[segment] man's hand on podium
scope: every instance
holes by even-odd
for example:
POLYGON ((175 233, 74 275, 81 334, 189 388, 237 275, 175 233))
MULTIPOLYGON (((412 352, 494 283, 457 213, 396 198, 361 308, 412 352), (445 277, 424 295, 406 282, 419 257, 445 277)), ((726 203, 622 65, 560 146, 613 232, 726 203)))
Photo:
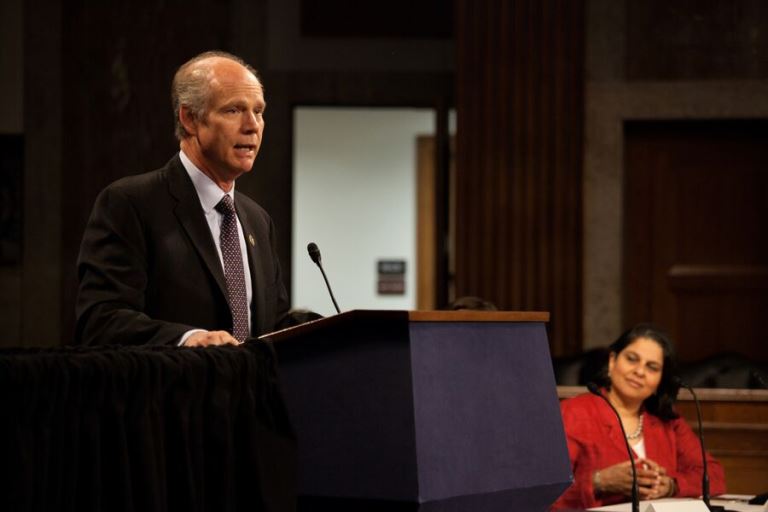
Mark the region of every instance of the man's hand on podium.
POLYGON ((183 346, 189 347, 198 346, 224 345, 228 344, 237 345, 241 344, 238 340, 233 337, 228 331, 199 331, 191 335, 185 342, 183 346))

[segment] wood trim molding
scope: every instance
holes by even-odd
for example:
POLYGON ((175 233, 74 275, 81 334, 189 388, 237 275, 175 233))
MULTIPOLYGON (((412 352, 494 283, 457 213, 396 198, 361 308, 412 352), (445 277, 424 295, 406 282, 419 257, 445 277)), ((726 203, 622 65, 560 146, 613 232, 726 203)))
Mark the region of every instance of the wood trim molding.
POLYGON ((278 342, 322 329, 330 328, 346 322, 358 322, 374 324, 384 322, 545 322, 549 321, 549 313, 537 311, 526 312, 510 311, 478 311, 474 310, 418 311, 394 310, 351 310, 330 316, 262 335, 258 339, 263 341, 278 342))
POLYGON ((438 322, 442 321, 459 322, 548 322, 550 319, 550 313, 534 311, 528 312, 502 311, 488 311, 458 310, 456 311, 413 311, 409 312, 409 320, 413 322, 438 322))
POLYGON ((435 262, 437 253, 436 243, 437 239, 436 212, 436 176, 437 168, 435 156, 436 152, 436 141, 433 135, 418 136, 416 141, 417 163, 416 167, 417 179, 417 223, 416 227, 417 259, 417 279, 416 304, 418 308, 428 310, 437 307, 436 293, 437 289, 436 281, 437 275, 435 262))
POLYGON ((671 287, 675 290, 686 290, 691 291, 708 289, 725 290, 741 290, 745 289, 756 290, 768 289, 768 266, 760 265, 674 265, 668 270, 667 277, 671 287))
MULTIPOLYGON (((764 402, 768 403, 768 390, 756 389, 730 389, 708 388, 693 388, 700 401, 745 402, 764 402)), ((583 386, 557 386, 558 397, 561 399, 567 399, 588 392, 587 388, 583 386)), ((693 397, 687 389, 681 389, 678 396, 678 401, 683 402, 693 402, 693 397)))

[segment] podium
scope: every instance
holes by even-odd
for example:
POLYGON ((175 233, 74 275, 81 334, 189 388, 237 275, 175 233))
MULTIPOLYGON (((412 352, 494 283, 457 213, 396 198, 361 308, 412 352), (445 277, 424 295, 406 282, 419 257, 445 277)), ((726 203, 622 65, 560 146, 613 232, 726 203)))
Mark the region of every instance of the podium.
POLYGON ((549 313, 458 311, 371 311, 355 310, 266 335, 277 351, 280 382, 288 412, 297 436, 299 509, 304 510, 363 510, 475 511, 545 511, 570 484, 572 477, 545 328, 549 313))

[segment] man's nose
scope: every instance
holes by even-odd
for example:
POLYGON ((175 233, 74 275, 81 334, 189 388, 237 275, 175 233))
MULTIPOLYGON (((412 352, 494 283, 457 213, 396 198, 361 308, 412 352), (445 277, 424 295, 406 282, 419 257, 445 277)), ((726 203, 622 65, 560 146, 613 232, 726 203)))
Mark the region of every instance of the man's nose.
POLYGON ((242 127, 243 131, 247 133, 251 133, 257 131, 259 126, 258 118, 256 113, 251 112, 244 112, 242 127))

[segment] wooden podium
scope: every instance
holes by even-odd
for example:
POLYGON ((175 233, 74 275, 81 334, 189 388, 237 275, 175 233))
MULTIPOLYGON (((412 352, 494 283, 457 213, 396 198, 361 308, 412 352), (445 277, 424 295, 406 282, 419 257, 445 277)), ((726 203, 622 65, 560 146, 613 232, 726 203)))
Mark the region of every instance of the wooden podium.
POLYGON ((545 511, 570 484, 572 478, 545 328, 549 313, 457 311, 423 312, 358 310, 348 312, 266 335, 277 351, 281 385, 298 444, 300 509, 460 511, 545 511))

